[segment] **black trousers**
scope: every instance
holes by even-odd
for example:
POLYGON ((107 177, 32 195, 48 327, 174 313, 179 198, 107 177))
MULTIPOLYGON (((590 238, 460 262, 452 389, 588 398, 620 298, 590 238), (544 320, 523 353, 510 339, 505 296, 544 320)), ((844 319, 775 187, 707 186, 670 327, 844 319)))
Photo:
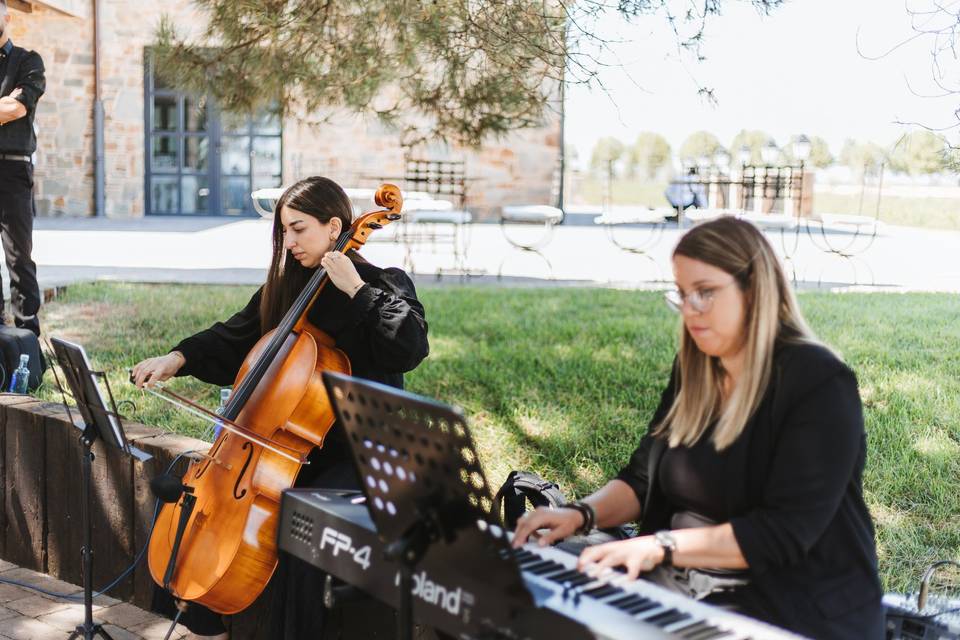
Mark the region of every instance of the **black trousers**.
MULTIPOLYGON (((10 276, 10 289, 11 309, 16 327, 28 329, 39 336, 40 330, 38 316, 41 300, 35 264, 31 257, 34 210, 33 193, 33 166, 27 162, 0 159, 0 238, 10 276)), ((0 313, 4 299, 0 295, 0 313)))

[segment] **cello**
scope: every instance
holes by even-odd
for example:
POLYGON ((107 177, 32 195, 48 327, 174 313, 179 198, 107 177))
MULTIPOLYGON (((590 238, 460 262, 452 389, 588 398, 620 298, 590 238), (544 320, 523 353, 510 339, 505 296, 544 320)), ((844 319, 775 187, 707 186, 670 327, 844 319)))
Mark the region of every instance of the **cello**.
MULTIPOLYGON (((157 385, 165 395, 194 413, 219 419, 224 427, 207 453, 184 473, 176 498, 165 504, 157 516, 149 542, 148 563, 152 579, 178 599, 198 603, 220 614, 234 614, 247 608, 261 594, 277 567, 277 531, 282 491, 292 486, 311 449, 321 447, 336 418, 321 379, 322 371, 351 372, 349 358, 334 346, 334 339, 310 323, 306 315, 330 278, 322 267, 317 269, 276 328, 264 334, 245 357, 222 415, 217 416, 157 385)), ((401 218, 402 197, 398 187, 384 183, 376 193, 375 201, 382 209, 362 215, 338 239, 333 250, 343 253, 363 246, 372 232, 401 218)))

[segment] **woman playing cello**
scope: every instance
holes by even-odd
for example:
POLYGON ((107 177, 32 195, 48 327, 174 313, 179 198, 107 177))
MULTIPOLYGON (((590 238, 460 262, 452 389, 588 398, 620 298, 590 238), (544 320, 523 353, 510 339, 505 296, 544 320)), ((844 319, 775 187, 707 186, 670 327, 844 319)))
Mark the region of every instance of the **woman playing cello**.
MULTIPOLYGON (((428 355, 427 324, 411 278, 399 268, 381 269, 363 260, 354 250, 344 254, 333 250, 338 238, 352 223, 352 206, 345 192, 334 182, 321 176, 302 180, 288 189, 276 203, 272 237, 273 255, 266 281, 244 308, 230 318, 183 340, 166 355, 145 359, 133 368, 133 380, 140 387, 185 374, 218 386, 232 384, 248 353, 265 333, 276 327, 317 268, 325 268, 332 286, 324 287, 307 314, 307 321, 334 339, 336 348, 348 355, 353 376, 403 388, 403 374, 415 368, 428 355)), ((315 632, 322 622, 317 603, 321 594, 303 590, 304 567, 282 558, 277 577, 273 578, 274 602, 270 637, 319 637, 315 632)), ((315 450, 297 480, 298 487, 359 488, 343 432, 335 425, 327 434, 323 447, 315 450)), ((192 603, 181 621, 198 637, 226 638, 225 625, 218 614, 192 603)))

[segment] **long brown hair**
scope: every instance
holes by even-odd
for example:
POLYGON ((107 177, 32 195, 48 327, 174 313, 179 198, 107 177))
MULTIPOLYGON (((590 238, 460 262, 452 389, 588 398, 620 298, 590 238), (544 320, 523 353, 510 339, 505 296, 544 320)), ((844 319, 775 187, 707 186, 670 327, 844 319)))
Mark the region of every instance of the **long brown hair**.
POLYGON ((668 435, 670 446, 691 445, 697 441, 712 422, 718 421, 712 439, 716 450, 723 450, 736 440, 759 405, 771 378, 773 356, 776 342, 818 342, 803 318, 792 288, 771 245, 761 231, 751 223, 731 217, 722 217, 696 226, 682 237, 673 252, 673 256, 681 255, 716 267, 733 276, 744 295, 746 303, 744 334, 745 363, 743 372, 729 398, 724 403, 722 395, 724 372, 719 358, 705 354, 698 347, 682 322, 679 355, 680 390, 670 410, 656 431, 668 435))
MULTIPOLYGON (((272 258, 260 304, 261 333, 264 334, 278 325, 294 300, 301 292, 315 270, 301 265, 284 246, 283 228, 280 212, 286 206, 313 217, 325 224, 334 218, 339 218, 342 223, 342 233, 350 228, 353 217, 353 209, 350 199, 339 185, 325 177, 316 176, 303 179, 288 188, 277 202, 274 211, 272 235, 272 258)), ((356 252, 350 250, 349 255, 356 263, 364 261, 356 252)))

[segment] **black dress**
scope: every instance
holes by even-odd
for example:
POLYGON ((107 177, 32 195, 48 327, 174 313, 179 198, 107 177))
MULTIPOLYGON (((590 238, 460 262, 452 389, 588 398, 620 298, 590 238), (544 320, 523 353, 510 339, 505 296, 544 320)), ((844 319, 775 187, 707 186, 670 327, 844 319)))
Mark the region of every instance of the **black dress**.
MULTIPOLYGON (((355 265, 365 284, 352 299, 328 282, 308 313, 308 321, 335 339, 335 346, 345 352, 351 363, 352 375, 403 389, 403 374, 415 368, 428 354, 427 325, 423 307, 417 298, 414 284, 405 272, 396 268, 382 269, 361 261, 355 265)), ((261 336, 259 313, 262 289, 256 292, 246 306, 234 316, 184 340, 173 349, 182 353, 186 361, 177 376, 189 375, 211 384, 232 385, 245 357, 261 336)), ((317 571, 296 559, 280 553, 280 564, 271 584, 273 602, 266 638, 297 638, 320 637, 323 625, 323 610, 318 589, 322 583, 317 571)), ((335 424, 327 435, 323 448, 314 450, 297 480, 296 485, 331 488, 359 488, 344 431, 335 424)), ((192 604, 180 621, 196 634, 214 635, 225 631, 219 615, 192 604)))
MULTIPOLYGON (((668 455, 665 440, 647 433, 618 477, 635 491, 642 508, 640 527, 642 535, 670 528, 670 518, 679 509, 693 508, 719 520, 730 522, 739 546, 749 566, 750 585, 737 590, 734 605, 753 616, 816 639, 883 638, 884 628, 873 524, 863 496, 862 477, 866 456, 866 436, 856 379, 852 371, 825 347, 809 344, 783 344, 776 349, 771 380, 756 412, 748 421, 740 437, 708 466, 701 457, 709 454, 710 443, 699 443, 693 454, 700 457, 701 490, 692 492, 719 504, 684 503, 666 493, 660 466, 677 460, 677 451, 668 455)), ((679 385, 675 369, 650 426, 660 424, 672 404, 679 385)))

